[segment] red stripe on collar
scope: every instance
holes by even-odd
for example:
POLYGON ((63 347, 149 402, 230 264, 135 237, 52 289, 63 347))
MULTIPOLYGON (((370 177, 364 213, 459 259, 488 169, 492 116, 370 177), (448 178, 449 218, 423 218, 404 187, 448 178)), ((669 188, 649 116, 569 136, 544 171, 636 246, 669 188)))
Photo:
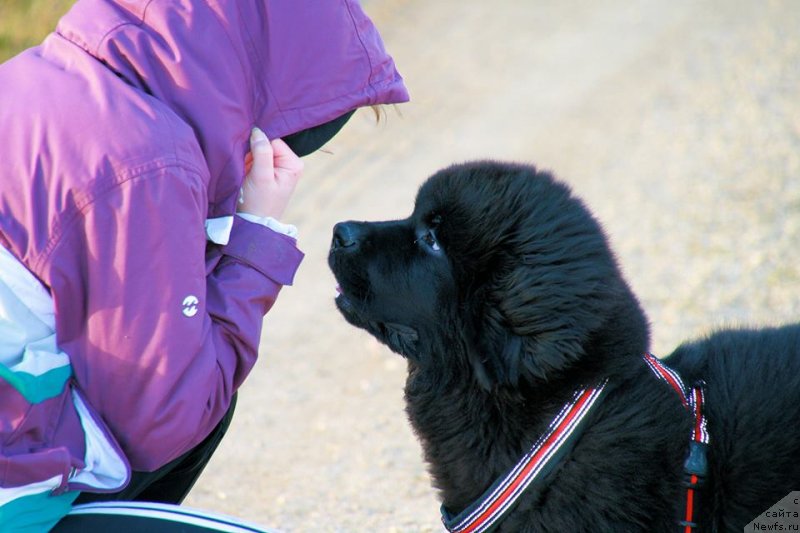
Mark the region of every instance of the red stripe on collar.
POLYGON ((521 495, 535 482, 546 476, 561 457, 561 453, 569 448, 580 435, 579 427, 603 393, 607 384, 607 380, 597 387, 584 389, 576 392, 571 400, 562 407, 557 416, 550 424, 546 433, 537 440, 529 451, 505 476, 494 483, 478 500, 457 516, 453 518, 442 506, 442 518, 445 526, 451 533, 480 533, 488 531, 513 505, 521 495))
POLYGON ((684 407, 689 407, 686 388, 679 375, 667 367, 651 354, 648 353, 643 356, 645 361, 656 376, 661 379, 667 382, 678 394, 684 407))

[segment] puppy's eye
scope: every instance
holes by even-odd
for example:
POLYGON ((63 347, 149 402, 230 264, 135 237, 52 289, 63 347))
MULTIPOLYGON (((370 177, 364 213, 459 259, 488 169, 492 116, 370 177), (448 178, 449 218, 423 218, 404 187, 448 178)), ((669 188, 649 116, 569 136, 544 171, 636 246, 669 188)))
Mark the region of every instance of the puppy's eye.
POLYGON ((426 245, 434 251, 440 251, 440 246, 436 238, 435 233, 433 229, 429 229, 422 235, 421 239, 426 245))

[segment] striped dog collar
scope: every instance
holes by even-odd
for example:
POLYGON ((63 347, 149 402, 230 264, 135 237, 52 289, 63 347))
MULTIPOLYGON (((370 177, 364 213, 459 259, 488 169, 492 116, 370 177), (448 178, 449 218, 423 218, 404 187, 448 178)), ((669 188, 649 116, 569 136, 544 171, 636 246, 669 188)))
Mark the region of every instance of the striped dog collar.
POLYGON ((447 530, 453 533, 479 533, 491 530, 511 508, 519 497, 523 493, 533 485, 540 484, 555 467, 559 461, 572 447, 579 437, 585 426, 584 422, 591 410, 601 397, 607 385, 607 380, 597 387, 584 389, 576 392, 571 400, 564 405, 545 433, 534 444, 528 453, 502 478, 498 480, 475 502, 457 516, 453 516, 442 506, 442 520, 447 530))
MULTIPOLYGON (((561 409, 546 431, 534 444, 527 454, 503 477, 499 479, 475 502, 455 517, 441 506, 442 520, 446 529, 452 533, 483 533, 492 530, 508 512, 523 493, 533 486, 542 485, 561 459, 570 451, 586 426, 585 422, 592 409, 605 392, 608 379, 596 387, 579 390, 561 409)), ((678 515, 679 532, 690 533, 698 527, 694 519, 698 512, 698 490, 704 483, 707 471, 706 449, 709 439, 704 412, 704 383, 698 382, 691 390, 685 387, 679 375, 650 354, 644 354, 644 360, 655 375, 670 385, 678 394, 683 405, 692 412, 694 420, 689 451, 684 467, 686 496, 678 515)))
POLYGON ((704 444, 708 444, 709 440, 709 435, 707 429, 707 423, 703 409, 705 400, 705 382, 699 381, 690 389, 686 387, 678 374, 673 370, 669 368, 653 355, 649 354, 644 354, 645 361, 656 376, 669 384, 675 391, 678 395, 684 407, 691 411, 695 422, 692 429, 691 441, 704 444))

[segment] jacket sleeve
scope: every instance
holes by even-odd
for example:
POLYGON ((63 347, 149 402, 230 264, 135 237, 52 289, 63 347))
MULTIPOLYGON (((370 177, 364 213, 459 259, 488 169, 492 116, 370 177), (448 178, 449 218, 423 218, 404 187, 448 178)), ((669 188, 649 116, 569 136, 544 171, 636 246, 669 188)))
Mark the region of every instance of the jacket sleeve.
POLYGON ((88 202, 68 225, 47 259, 50 285, 55 304, 57 336, 60 347, 70 356, 76 381, 125 451, 134 470, 152 471, 199 443, 213 429, 228 408, 232 396, 256 362, 263 316, 272 306, 282 285, 290 284, 302 257, 293 239, 236 216, 228 245, 207 244, 204 229, 206 198, 203 180, 191 170, 174 164, 128 179, 88 202))

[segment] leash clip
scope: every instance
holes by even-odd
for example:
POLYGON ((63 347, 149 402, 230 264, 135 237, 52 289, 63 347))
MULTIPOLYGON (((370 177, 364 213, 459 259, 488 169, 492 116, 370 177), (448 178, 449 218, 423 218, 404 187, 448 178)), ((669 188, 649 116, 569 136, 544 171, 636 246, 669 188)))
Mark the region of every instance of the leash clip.
POLYGON ((693 441, 689 443, 689 452, 684 464, 684 472, 686 475, 685 487, 689 488, 697 488, 703 486, 708 475, 708 468, 707 449, 708 445, 701 442, 693 441))

